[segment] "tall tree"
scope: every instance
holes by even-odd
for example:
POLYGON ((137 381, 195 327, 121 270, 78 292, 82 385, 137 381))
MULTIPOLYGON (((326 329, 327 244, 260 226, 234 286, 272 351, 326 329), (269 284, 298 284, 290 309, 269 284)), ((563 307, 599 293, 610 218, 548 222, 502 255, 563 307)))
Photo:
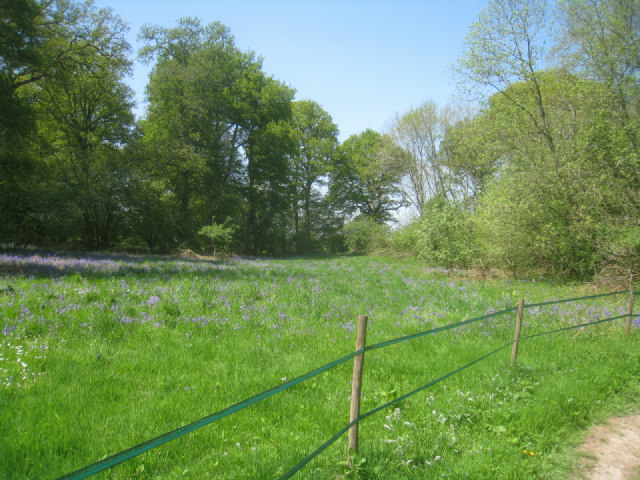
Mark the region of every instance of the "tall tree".
POLYGON ((296 153, 292 156, 291 175, 291 182, 294 189, 293 196, 293 225, 294 235, 299 233, 299 214, 303 211, 304 219, 303 223, 306 242, 310 241, 315 221, 312 217, 312 205, 314 197, 314 187, 320 187, 326 183, 324 179, 329 172, 331 161, 338 145, 338 129, 330 115, 315 102, 307 100, 293 102, 292 124, 294 139, 296 143, 296 153))
MULTIPOLYGON (((599 252, 608 235, 606 231, 607 222, 620 211, 619 196, 624 189, 616 164, 621 131, 609 128, 613 117, 613 104, 603 105, 602 99, 607 97, 604 85, 559 72, 546 72, 538 77, 555 143, 555 149, 552 153, 540 136, 530 134, 525 113, 499 94, 491 100, 490 114, 494 127, 502 132, 496 139, 502 152, 497 174, 488 184, 480 201, 479 216, 491 256, 500 263, 523 269, 542 269, 560 275, 585 278, 593 274, 598 267, 599 252)), ((530 91, 524 83, 512 85, 511 94, 532 105, 536 100, 526 96, 530 91)), ((488 151, 494 151, 497 147, 489 147, 488 151)))
MULTIPOLYGON (((64 218, 63 210, 52 210, 52 200, 65 197, 56 194, 59 185, 48 174, 47 165, 61 165, 52 159, 66 148, 76 154, 89 143, 101 143, 92 136, 101 136, 86 122, 93 123, 87 119, 94 113, 87 111, 95 106, 88 99, 93 95, 106 95, 101 89, 116 89, 115 97, 129 94, 120 82, 120 76, 127 72, 129 64, 126 58, 128 46, 123 37, 127 27, 109 11, 97 11, 90 2, 26 0, 4 2, 0 7, 2 32, 0 44, 0 91, 3 105, 0 109, 0 184, 5 193, 0 202, 0 223, 3 227, 0 236, 14 240, 43 241, 47 227, 64 218), (62 105, 59 94, 73 99, 76 105, 62 105), (65 107, 68 115, 62 120, 58 107, 65 107), (72 108, 79 115, 70 121, 72 108), (39 138, 35 138, 37 125, 39 138), (72 141, 63 146, 66 140, 72 141)), ((131 114, 103 120, 116 130, 120 129, 119 121, 130 122, 131 114)), ((129 110, 130 102, 126 97, 124 110, 129 110)), ((76 197, 67 196, 67 205, 76 197)))
POLYGON ((97 12, 91 1, 77 2, 70 0, 6 0, 0 6, 0 133, 13 126, 16 130, 25 128, 18 120, 29 111, 29 107, 33 104, 35 91, 26 88, 44 79, 67 74, 80 64, 86 66, 94 59, 96 54, 107 56, 117 61, 123 52, 113 48, 119 43, 120 48, 129 49, 127 45, 113 36, 121 36, 127 27, 121 22, 111 25, 110 32, 98 32, 91 25, 97 12), (104 50, 105 41, 111 41, 112 45, 108 50, 104 50))
POLYGON ((404 152, 394 145, 390 137, 371 130, 366 130, 360 134, 349 137, 341 146, 335 158, 331 173, 330 194, 336 205, 347 215, 359 214, 368 216, 380 223, 390 220, 393 213, 404 205, 400 184, 406 172, 405 167, 406 163, 403 159, 404 152))
POLYGON ((198 19, 181 19, 175 28, 145 27, 141 35, 147 44, 140 52, 143 58, 156 61, 147 90, 149 103, 148 116, 142 126, 148 150, 156 150, 156 178, 163 178, 173 198, 180 241, 187 245, 200 243, 196 232, 212 218, 232 217, 235 223, 242 223, 238 231, 249 250, 262 249, 261 243, 274 228, 273 222, 287 206, 289 189, 284 187, 288 171, 287 157, 291 152, 290 137, 280 123, 290 120, 293 90, 264 74, 261 61, 251 52, 244 53, 237 49, 228 29, 218 22, 203 27, 198 19))
POLYGON ((156 61, 147 87, 148 115, 142 125, 146 152, 154 151, 156 161, 153 169, 157 178, 162 179, 171 193, 176 211, 175 217, 181 243, 193 243, 197 237, 197 231, 213 217, 222 218, 234 215, 232 193, 239 189, 242 165, 238 149, 243 141, 242 112, 238 104, 241 98, 247 70, 259 70, 259 65, 252 54, 244 54, 237 49, 228 29, 219 23, 203 26, 198 19, 184 18, 173 28, 149 26, 142 28, 141 37, 146 43, 139 53, 145 61, 156 61))
POLYGON ((442 150, 442 142, 454 123, 469 115, 466 109, 459 105, 449 105, 442 108, 432 101, 428 101, 417 107, 397 116, 389 123, 389 134, 396 144, 406 152, 405 156, 407 176, 403 185, 403 194, 408 203, 421 215, 428 199, 435 196, 450 196, 454 194, 448 169, 442 150))
POLYGON ((291 108, 294 91, 285 85, 259 72, 252 79, 244 105, 246 122, 243 126, 246 132, 246 141, 242 144, 246 157, 246 177, 244 189, 247 205, 246 218, 247 248, 253 253, 272 251, 282 248, 287 223, 286 219, 290 204, 289 169, 288 160, 295 150, 295 145, 290 130, 291 108))
POLYGON ((600 249, 603 260, 602 269, 606 277, 613 277, 613 281, 626 286, 631 279, 640 276, 640 203, 640 3, 636 0, 560 0, 559 7, 563 36, 558 51, 565 66, 588 78, 602 82, 606 89, 600 96, 603 104, 610 102, 611 116, 608 130, 617 132, 617 150, 610 152, 613 162, 611 172, 624 182, 625 188, 618 193, 618 210, 602 222, 607 224, 609 241, 603 243, 600 249))
POLYGON ((61 211, 72 212, 70 222, 77 214, 83 240, 90 248, 104 248, 112 242, 117 217, 121 215, 125 207, 121 201, 127 178, 126 166, 120 150, 128 141, 133 123, 132 104, 132 91, 122 82, 131 65, 127 56, 129 46, 124 37, 126 29, 120 19, 107 10, 89 9, 79 11, 71 28, 77 30, 75 43, 88 42, 95 48, 82 50, 75 62, 55 75, 47 76, 39 82, 37 98, 38 126, 42 137, 47 143, 51 191, 58 191, 57 197, 50 199, 61 211))
POLYGON ((451 174, 452 189, 457 193, 461 193, 462 198, 473 208, 475 201, 479 198, 504 158, 506 149, 500 140, 502 132, 498 122, 494 121, 493 110, 487 109, 474 116, 469 115, 456 121, 447 130, 440 147, 441 160, 451 174))
MULTIPOLYGON (((636 0, 561 0, 560 9, 563 19, 562 25, 563 41, 558 49, 566 66, 589 77, 603 82, 615 100, 618 123, 623 127, 629 146, 627 154, 633 155, 635 164, 628 167, 637 173, 640 160, 640 73, 640 3, 636 0)), ((640 175, 636 175, 636 185, 640 187, 640 175)))
POLYGON ((19 120, 24 116, 28 107, 28 103, 25 98, 18 95, 20 88, 40 78, 43 66, 42 47, 44 40, 41 26, 42 6, 34 0, 14 0, 3 2, 0 7, 0 137, 5 143, 8 139, 6 130, 17 126, 24 127, 19 120))
MULTIPOLYGON (((564 275, 587 277, 596 271, 606 241, 608 225, 623 218, 625 209, 617 197, 626 198, 624 177, 629 178, 629 155, 623 153, 624 122, 614 124, 622 107, 610 89, 616 82, 597 75, 584 73, 594 71, 584 59, 596 57, 585 53, 585 47, 593 48, 606 37, 617 7, 628 2, 565 2, 571 5, 565 19, 568 24, 568 38, 588 37, 579 28, 583 3, 588 12, 585 16, 599 18, 588 24, 594 40, 570 46, 569 51, 577 52, 583 64, 574 75, 560 69, 549 70, 546 61, 549 51, 546 41, 550 40, 551 8, 542 0, 492 0, 472 28, 458 68, 472 86, 486 92, 495 92, 486 104, 486 109, 477 121, 489 127, 480 142, 484 152, 480 159, 486 158, 499 169, 496 177, 483 186, 479 215, 489 250, 501 257, 500 263, 543 269, 564 275)), ((618 60, 608 57, 619 71, 624 71, 629 60, 622 54, 618 60)), ((473 143, 453 141, 454 151, 466 153, 473 143), (466 148, 460 149, 460 143, 467 144, 466 148)), ((477 162, 469 154, 470 164, 477 162)))

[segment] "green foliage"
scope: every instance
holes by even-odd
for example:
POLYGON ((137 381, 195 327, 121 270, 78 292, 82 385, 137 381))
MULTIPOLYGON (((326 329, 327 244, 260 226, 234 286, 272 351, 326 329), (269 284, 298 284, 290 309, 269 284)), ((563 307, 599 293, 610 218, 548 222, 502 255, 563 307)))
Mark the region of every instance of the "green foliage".
POLYGON ((423 214, 417 222, 416 233, 417 239, 416 246, 419 256, 430 264, 436 266, 442 266, 448 268, 465 268, 477 264, 478 259, 474 228, 471 213, 463 204, 449 201, 441 195, 430 199, 424 207, 423 214))
POLYGON ((330 187, 332 201, 347 215, 357 213, 369 216, 380 222, 389 220, 393 212, 403 205, 400 183, 406 169, 402 151, 392 143, 390 137, 371 130, 366 130, 360 134, 349 137, 341 146, 334 160, 331 172, 330 187))
POLYGON ((254 252, 275 251, 283 242, 285 216, 290 203, 290 189, 287 184, 289 171, 288 158, 294 148, 289 123, 293 90, 263 73, 261 61, 251 52, 241 52, 236 46, 228 29, 219 22, 204 26, 196 19, 184 18, 173 28, 146 26, 141 33, 147 44, 140 52, 143 59, 156 61, 147 90, 149 101, 149 113, 143 125, 145 149, 157 158, 153 171, 153 179, 165 183, 168 190, 172 192, 172 208, 176 213, 179 241, 187 245, 195 244, 199 226, 212 216, 220 218, 231 216, 238 221, 245 250, 254 252))
POLYGON ((151 151, 145 150, 145 143, 136 138, 128 147, 126 153, 127 158, 132 159, 129 179, 125 193, 125 202, 129 207, 124 218, 124 230, 123 239, 131 244, 156 253, 170 251, 178 242, 177 218, 179 214, 175 206, 174 197, 168 189, 165 179, 154 176, 153 156, 151 151))
POLYGON ((238 49, 228 28, 217 22, 205 26, 196 18, 183 18, 174 27, 144 26, 140 58, 153 64, 147 88, 148 113, 134 129, 132 93, 123 80, 131 69, 125 24, 112 12, 78 0, 7 0, 0 7, 0 242, 57 245, 95 249, 122 248, 167 251, 179 246, 196 249, 202 245, 201 227, 212 218, 234 218, 234 250, 259 254, 365 251, 386 247, 390 239, 381 223, 390 221, 401 206, 413 206, 424 218, 391 236, 392 246, 448 268, 480 264, 520 273, 544 273, 562 277, 626 279, 637 276, 636 219, 640 217, 640 61, 638 55, 638 1, 536 0, 490 0, 470 29, 458 67, 468 88, 485 100, 475 116, 462 107, 441 107, 429 101, 393 119, 387 136, 368 129, 338 145, 338 129, 328 113, 312 100, 293 101, 295 90, 264 72, 261 58, 238 49), (356 221, 342 229, 348 218, 367 217, 356 221))
POLYGON ((216 252, 220 250, 225 251, 229 248, 235 229, 233 225, 228 225, 232 218, 228 217, 222 224, 215 223, 214 220, 211 225, 207 225, 201 228, 198 233, 208 238, 214 251, 214 259, 216 259, 216 252))
POLYGON ((449 165, 463 191, 470 190, 475 201, 476 223, 487 263, 516 272, 543 272, 566 277, 589 278, 598 270, 610 243, 607 235, 637 216, 639 206, 635 200, 640 185, 636 174, 638 162, 637 147, 637 107, 630 108, 637 100, 639 66, 636 53, 631 54, 628 46, 638 34, 628 30, 638 14, 636 2, 560 2, 559 16, 564 38, 554 49, 565 69, 545 69, 550 46, 542 40, 548 37, 550 8, 544 1, 526 0, 511 2, 492 0, 471 28, 459 69, 472 89, 495 92, 477 118, 456 128, 444 143, 449 165))
POLYGON ((451 176, 452 188, 456 193, 460 192, 464 198, 474 201, 479 198, 493 177, 505 154, 506 149, 502 142, 502 125, 493 119, 491 110, 487 110, 475 116, 460 120, 447 130, 446 135, 441 143, 439 152, 442 158, 442 162, 451 176))
POLYGON ((120 19, 108 11, 95 9, 91 3, 27 1, 2 3, 3 40, 0 46, 3 59, 0 74, 1 102, 8 101, 12 108, 0 108, 0 183, 7 194, 0 203, 0 219, 6 229, 1 236, 7 240, 61 243, 79 241, 86 247, 103 248, 111 245, 116 236, 116 220, 124 211, 120 199, 124 185, 121 157, 116 150, 126 142, 133 119, 131 112, 131 92, 122 82, 131 65, 127 57, 129 46, 124 38, 126 30, 120 19), (12 128, 4 128, 5 120, 12 124, 12 128))
POLYGON ((368 253, 386 249, 389 245, 389 238, 390 234, 389 229, 385 224, 377 222, 375 219, 365 215, 361 215, 344 226, 343 231, 345 239, 345 244, 350 252, 355 253, 368 253))
MULTIPOLYGON (((545 0, 492 0, 480 12, 478 18, 469 29, 464 48, 458 62, 457 70, 467 82, 466 86, 471 89, 478 89, 485 94, 488 88, 491 92, 504 92, 515 81, 530 81, 535 84, 538 73, 543 69, 549 47, 543 40, 549 36, 552 24, 550 17, 551 13, 547 7, 545 0)), ((518 98, 510 97, 516 103, 518 98)))
POLYGON ((418 256, 419 252, 419 234, 420 224, 418 220, 415 220, 407 225, 392 232, 390 243, 391 248, 398 254, 405 255, 418 256))
POLYGON ((199 227, 213 216, 220 218, 235 217, 240 213, 238 199, 242 185, 243 165, 238 151, 246 136, 243 119, 256 78, 260 76, 260 64, 253 54, 239 51, 228 29, 219 23, 204 26, 196 19, 185 18, 180 20, 175 28, 145 26, 141 34, 146 43, 139 55, 146 61, 156 60, 147 88, 148 114, 142 125, 143 154, 150 159, 147 182, 162 183, 170 194, 166 200, 175 214, 178 242, 188 244, 195 241, 199 227))
POLYGON ((635 163, 637 167, 637 149, 640 142, 640 117, 637 110, 640 91, 640 58, 637 53, 640 42, 640 30, 637 25, 640 14, 640 4, 633 0, 602 0, 598 1, 572 0, 560 0, 559 5, 559 12, 562 17, 561 32, 564 36, 558 48, 564 53, 563 60, 568 67, 586 73, 588 77, 600 81, 607 87, 614 99, 616 107, 613 111, 616 117, 616 122, 623 130, 625 139, 629 146, 629 154, 635 151, 635 163))
MULTIPOLYGON (((531 120, 519 107, 499 94, 492 99, 489 115, 504 128, 500 137, 503 150, 503 165, 478 202, 478 223, 488 256, 487 263, 517 271, 545 271, 554 275, 587 278, 595 272, 600 248, 606 240, 606 225, 626 209, 614 197, 624 191, 626 181, 614 172, 621 167, 615 160, 619 136, 612 126, 610 109, 606 107, 607 96, 601 84, 583 80, 575 76, 549 72, 538 76, 539 91, 546 114, 545 121, 552 134, 552 149, 543 134, 535 136, 535 140, 525 142, 524 131, 530 131, 531 120), (573 123, 570 129, 565 127, 571 118, 573 123)), ((511 87, 508 93, 518 97, 523 104, 535 104, 536 100, 527 94, 529 88, 525 82, 511 87)))
MULTIPOLYGON (((318 188, 326 185, 326 177, 329 171, 338 143, 337 137, 338 129, 329 115, 315 102, 307 100, 294 102, 292 112, 292 126, 293 134, 296 145, 296 153, 292 155, 290 171, 292 188, 293 240, 296 251, 312 251, 314 243, 320 234, 321 227, 318 208, 321 203, 318 188)), ((321 208, 327 208, 328 204, 324 204, 321 208)))
POLYGON ((18 0, 4 1, 0 7, 0 17, 2 21, 2 33, 0 41, 0 112, 0 145, 6 147, 5 142, 10 141, 12 137, 20 136, 20 131, 33 126, 30 107, 31 95, 20 95, 26 90, 25 86, 38 77, 43 66, 41 47, 44 40, 42 28, 39 24, 41 20, 40 7, 37 1, 33 0, 22 1, 18 0))

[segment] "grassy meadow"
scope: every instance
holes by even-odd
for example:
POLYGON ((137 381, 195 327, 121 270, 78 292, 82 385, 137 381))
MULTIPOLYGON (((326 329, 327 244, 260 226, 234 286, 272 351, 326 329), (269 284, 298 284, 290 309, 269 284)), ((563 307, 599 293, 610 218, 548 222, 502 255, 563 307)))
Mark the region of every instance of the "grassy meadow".
MULTIPOLYGON (((516 306, 519 296, 532 303, 599 293, 586 285, 514 280, 473 280, 463 275, 449 276, 408 261, 366 257, 349 257, 207 261, 158 257, 61 255, 8 252, 0 256, 0 479, 55 478, 234 404, 353 352, 358 314, 369 315, 368 345, 516 306)), ((426 478, 477 479, 566 478, 576 459, 575 448, 590 425, 612 414, 623 414, 637 408, 640 395, 640 331, 637 316, 630 337, 623 335, 625 319, 522 341, 516 366, 509 365, 510 347, 410 398, 360 422, 360 449, 354 471, 345 468, 346 434, 308 464, 295 478, 421 479, 426 478)), ((222 478, 279 478, 348 423, 352 368, 350 361, 250 407, 99 474, 95 478, 129 479, 222 478)), ((369 352, 365 356, 362 412, 369 411, 502 346, 513 338, 515 312, 369 352)), ((534 308, 525 312, 522 336, 627 313, 628 294, 534 308)))

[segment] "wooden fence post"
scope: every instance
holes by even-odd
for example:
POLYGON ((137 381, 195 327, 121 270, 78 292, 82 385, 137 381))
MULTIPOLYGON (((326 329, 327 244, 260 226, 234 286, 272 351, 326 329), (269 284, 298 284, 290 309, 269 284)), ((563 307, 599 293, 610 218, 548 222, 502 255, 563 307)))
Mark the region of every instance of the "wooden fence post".
MULTIPOLYGON (((352 391, 350 411, 350 422, 354 421, 360 415, 360 404, 362 377, 364 358, 364 351, 354 358, 354 365, 352 383, 352 391)), ((364 349, 366 344, 366 332, 368 316, 362 315, 358 316, 356 351, 364 349)), ((347 455, 347 459, 349 467, 353 468, 353 456, 350 455, 352 448, 356 453, 358 449, 358 430, 359 424, 357 423, 350 428, 348 435, 348 441, 349 445, 347 455)))
POLYGON ((633 312, 634 304, 634 292, 631 288, 628 306, 628 313, 629 315, 627 319, 626 326, 626 335, 629 336, 631 328, 633 312))
POLYGON ((521 335, 522 322, 524 306, 524 298, 520 298, 518 304, 515 333, 513 345, 512 349, 511 360, 511 365, 514 365, 517 357, 519 343, 520 333, 521 335))

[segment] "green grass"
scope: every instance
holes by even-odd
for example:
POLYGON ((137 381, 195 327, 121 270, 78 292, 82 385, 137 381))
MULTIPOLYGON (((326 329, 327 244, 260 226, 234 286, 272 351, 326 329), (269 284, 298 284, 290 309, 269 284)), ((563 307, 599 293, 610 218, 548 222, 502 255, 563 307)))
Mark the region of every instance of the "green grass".
MULTIPOLYGON (((227 407, 354 351, 357 315, 369 314, 368 345, 514 306, 520 296, 530 303, 597 293, 581 285, 517 281, 471 281, 428 272, 418 264, 389 259, 356 257, 215 262, 192 262, 153 257, 91 258, 0 255, 0 286, 12 286, 0 292, 0 428, 0 478, 55 478, 227 407)), ((419 479, 429 477, 460 479, 565 478, 577 457, 574 448, 594 421, 638 407, 640 388, 640 332, 636 328, 628 338, 623 335, 623 320, 522 341, 516 366, 509 366, 509 348, 361 422, 358 469, 345 469, 346 435, 309 463, 295 478, 419 479)), ((348 423, 352 362, 347 363, 100 474, 95 478, 278 478, 348 423)), ((492 319, 366 353, 362 411, 366 412, 423 385, 511 341, 515 312, 492 319)), ((526 312, 523 336, 626 312, 627 295, 532 309, 526 312)))

